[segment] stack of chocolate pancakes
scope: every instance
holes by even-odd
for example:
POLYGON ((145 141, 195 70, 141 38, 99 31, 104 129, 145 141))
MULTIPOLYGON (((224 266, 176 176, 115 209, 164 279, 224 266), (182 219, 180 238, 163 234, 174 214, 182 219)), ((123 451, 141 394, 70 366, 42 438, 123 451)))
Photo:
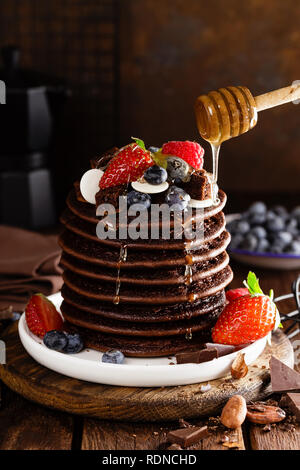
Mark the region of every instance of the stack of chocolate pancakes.
MULTIPOLYGON (((201 219, 204 234, 199 242, 174 239, 139 240, 99 239, 96 234, 96 226, 100 219, 96 215, 96 207, 83 200, 77 188, 71 191, 67 199, 67 208, 61 218, 64 228, 59 240, 62 251, 61 265, 64 269, 64 284, 62 290, 63 302, 61 308, 68 330, 81 334, 87 347, 103 351, 111 349, 120 349, 126 356, 144 357, 167 356, 180 352, 196 349, 204 342, 209 341, 211 329, 225 305, 225 297, 224 288, 232 281, 232 272, 228 264, 229 260, 226 249, 230 241, 230 235, 225 229, 225 218, 222 210, 226 202, 226 194, 219 189, 219 204, 204 209, 196 216, 201 219)), ((97 202, 116 201, 118 195, 125 191, 122 186, 100 191, 97 196, 97 202)), ((152 202, 159 202, 161 197, 157 194, 157 200, 152 197, 152 202)))

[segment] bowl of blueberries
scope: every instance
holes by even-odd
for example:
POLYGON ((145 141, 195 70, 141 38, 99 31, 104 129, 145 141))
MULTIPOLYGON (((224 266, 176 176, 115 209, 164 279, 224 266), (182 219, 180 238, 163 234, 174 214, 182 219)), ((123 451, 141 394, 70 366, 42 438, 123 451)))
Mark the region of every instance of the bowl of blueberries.
POLYGON ((300 269, 300 206, 295 207, 293 210, 289 211, 282 205, 278 205, 268 208, 264 202, 258 201, 252 204, 245 212, 237 214, 230 214, 226 216, 227 228, 231 235, 231 241, 228 250, 232 258, 243 263, 259 267, 275 269, 300 269))

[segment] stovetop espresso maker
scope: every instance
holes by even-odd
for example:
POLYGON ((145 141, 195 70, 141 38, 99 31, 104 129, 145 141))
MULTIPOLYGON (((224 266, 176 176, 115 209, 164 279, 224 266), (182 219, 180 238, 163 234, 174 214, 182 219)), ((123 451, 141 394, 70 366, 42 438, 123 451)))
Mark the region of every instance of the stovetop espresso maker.
POLYGON ((0 79, 5 83, 6 93, 6 104, 0 107, 0 223, 25 227, 33 229, 52 225, 56 222, 53 191, 51 179, 51 151, 59 117, 62 107, 69 92, 64 82, 37 72, 20 68, 20 51, 18 47, 9 46, 2 49, 3 67, 0 71, 0 79))

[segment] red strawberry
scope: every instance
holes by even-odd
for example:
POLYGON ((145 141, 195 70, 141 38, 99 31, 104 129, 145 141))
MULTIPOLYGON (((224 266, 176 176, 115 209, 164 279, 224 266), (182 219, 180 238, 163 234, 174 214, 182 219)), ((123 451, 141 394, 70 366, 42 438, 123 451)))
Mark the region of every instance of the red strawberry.
POLYGON ((147 151, 142 140, 136 138, 136 143, 130 144, 124 147, 113 157, 99 183, 100 188, 102 189, 130 182, 135 181, 144 174, 145 170, 154 164, 150 151, 147 151))
POLYGON ((25 310, 26 320, 27 325, 31 332, 40 337, 44 337, 47 332, 53 330, 62 330, 63 326, 63 321, 60 315, 57 311, 53 303, 46 298, 43 294, 35 294, 31 296, 25 310))
POLYGON ((213 329, 212 334, 212 340, 216 343, 236 345, 240 344, 253 342, 267 335, 275 326, 278 314, 276 306, 272 300, 273 291, 270 292, 270 297, 263 294, 258 281, 254 273, 249 272, 247 282, 249 292, 248 295, 241 296, 228 303, 218 319, 216 324, 213 329))
POLYGON ((248 288, 235 288, 237 289, 232 289, 227 291, 226 294, 226 298, 228 302, 230 302, 241 296, 248 295, 249 293, 249 292, 248 288))
POLYGON ((171 155, 179 157, 184 160, 195 169, 198 170, 202 169, 203 163, 204 150, 198 143, 189 141, 172 141, 165 143, 162 147, 162 153, 164 154, 171 155))

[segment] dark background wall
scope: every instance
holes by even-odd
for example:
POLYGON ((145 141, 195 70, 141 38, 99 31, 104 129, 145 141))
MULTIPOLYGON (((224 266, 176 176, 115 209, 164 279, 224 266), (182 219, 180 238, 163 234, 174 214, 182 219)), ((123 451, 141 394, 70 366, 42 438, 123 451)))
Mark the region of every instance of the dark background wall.
MULTIPOLYGON (((65 108, 59 136, 55 148, 55 183, 60 200, 72 182, 88 165, 88 159, 116 143, 126 144, 132 135, 144 138, 147 144, 158 145, 169 139, 198 139, 193 112, 193 102, 197 95, 222 86, 242 84, 248 86, 254 95, 291 84, 293 80, 300 79, 300 2, 293 0, 249 0, 243 3, 239 0, 99 0, 0 0, 0 45, 15 43, 22 47, 22 65, 65 78, 73 92, 65 108)), ((223 187, 234 197, 242 192, 249 194, 255 199, 258 193, 279 194, 278 198, 296 198, 300 190, 299 178, 300 162, 300 106, 290 105, 260 113, 257 127, 247 134, 224 144, 221 155, 220 181, 223 187)), ((205 143, 207 168, 210 164, 210 154, 205 143)))

